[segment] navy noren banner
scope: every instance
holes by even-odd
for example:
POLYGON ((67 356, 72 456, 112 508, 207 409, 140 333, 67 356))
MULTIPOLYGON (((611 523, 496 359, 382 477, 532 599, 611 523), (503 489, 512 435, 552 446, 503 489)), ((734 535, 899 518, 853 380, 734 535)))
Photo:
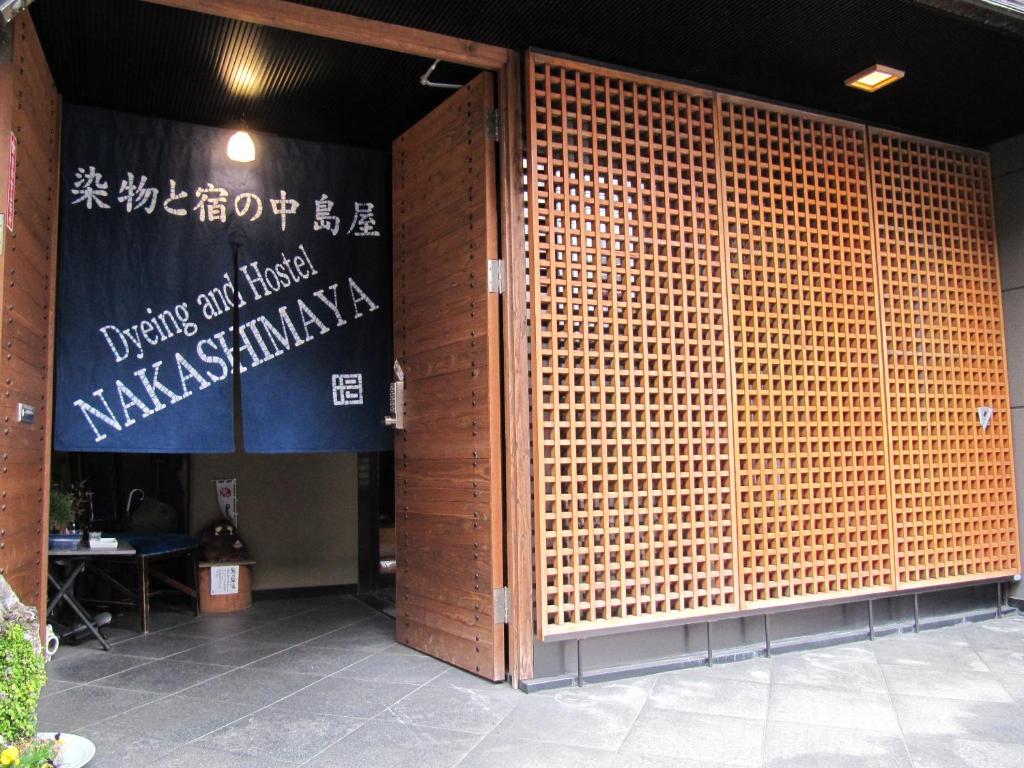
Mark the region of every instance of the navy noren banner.
POLYGON ((257 143, 257 161, 264 170, 251 186, 271 208, 254 221, 246 221, 238 240, 238 293, 246 302, 239 306, 238 340, 245 450, 255 452, 389 450, 392 446, 392 431, 384 426, 392 367, 390 163, 385 153, 278 138, 264 138, 257 143))
POLYGON ((164 452, 224 452, 234 450, 233 379, 237 357, 247 449, 263 452, 381 450, 391 447, 391 431, 383 426, 390 375, 390 249, 388 159, 385 154, 256 135, 257 162, 238 165, 224 156, 229 131, 68 105, 64 122, 54 444, 57 450, 164 452))
POLYGON ((194 192, 222 171, 212 154, 224 132, 66 104, 62 137, 61 205, 56 352, 56 390, 54 446, 57 450, 147 452, 222 452, 234 449, 230 313, 206 321, 197 308, 194 297, 231 277, 232 249, 228 222, 210 221, 206 210, 195 210, 194 192))

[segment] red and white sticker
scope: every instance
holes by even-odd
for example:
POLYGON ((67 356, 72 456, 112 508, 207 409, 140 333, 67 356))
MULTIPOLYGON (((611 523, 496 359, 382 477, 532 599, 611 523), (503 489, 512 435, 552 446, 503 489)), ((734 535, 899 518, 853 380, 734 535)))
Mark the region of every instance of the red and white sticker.
POLYGON ((16 172, 17 139, 13 130, 10 134, 9 157, 9 171, 7 197, 7 219, 6 224, 9 231, 13 233, 14 229, 14 210, 15 194, 16 172))

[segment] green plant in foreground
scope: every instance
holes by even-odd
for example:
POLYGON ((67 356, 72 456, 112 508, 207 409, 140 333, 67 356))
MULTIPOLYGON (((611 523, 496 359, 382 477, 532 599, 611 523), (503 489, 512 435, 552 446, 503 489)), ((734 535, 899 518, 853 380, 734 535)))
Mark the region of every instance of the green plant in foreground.
POLYGON ((19 624, 12 623, 0 629, 0 719, 0 747, 28 740, 34 736, 36 727, 36 709, 41 690, 46 680, 44 655, 36 653, 24 627, 19 624))
POLYGON ((56 741, 36 739, 7 747, 0 752, 0 767, 15 766, 19 768, 55 768, 60 742, 58 733, 56 741))

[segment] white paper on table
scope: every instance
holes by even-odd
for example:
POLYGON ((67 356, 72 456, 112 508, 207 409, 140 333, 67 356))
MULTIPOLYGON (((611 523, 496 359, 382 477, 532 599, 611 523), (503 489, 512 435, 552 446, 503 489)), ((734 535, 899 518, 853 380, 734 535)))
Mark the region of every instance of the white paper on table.
POLYGON ((239 576, 240 568, 237 564, 228 566, 211 566, 211 595, 225 595, 238 594, 239 590, 239 576))

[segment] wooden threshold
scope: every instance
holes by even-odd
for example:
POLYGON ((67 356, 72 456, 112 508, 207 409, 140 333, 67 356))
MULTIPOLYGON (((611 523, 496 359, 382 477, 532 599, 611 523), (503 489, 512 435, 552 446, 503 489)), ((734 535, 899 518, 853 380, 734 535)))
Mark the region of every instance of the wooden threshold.
POLYGON ((505 65, 509 54, 507 49, 431 32, 303 5, 285 0, 143 0, 150 3, 346 42, 490 70, 497 70, 505 65))

